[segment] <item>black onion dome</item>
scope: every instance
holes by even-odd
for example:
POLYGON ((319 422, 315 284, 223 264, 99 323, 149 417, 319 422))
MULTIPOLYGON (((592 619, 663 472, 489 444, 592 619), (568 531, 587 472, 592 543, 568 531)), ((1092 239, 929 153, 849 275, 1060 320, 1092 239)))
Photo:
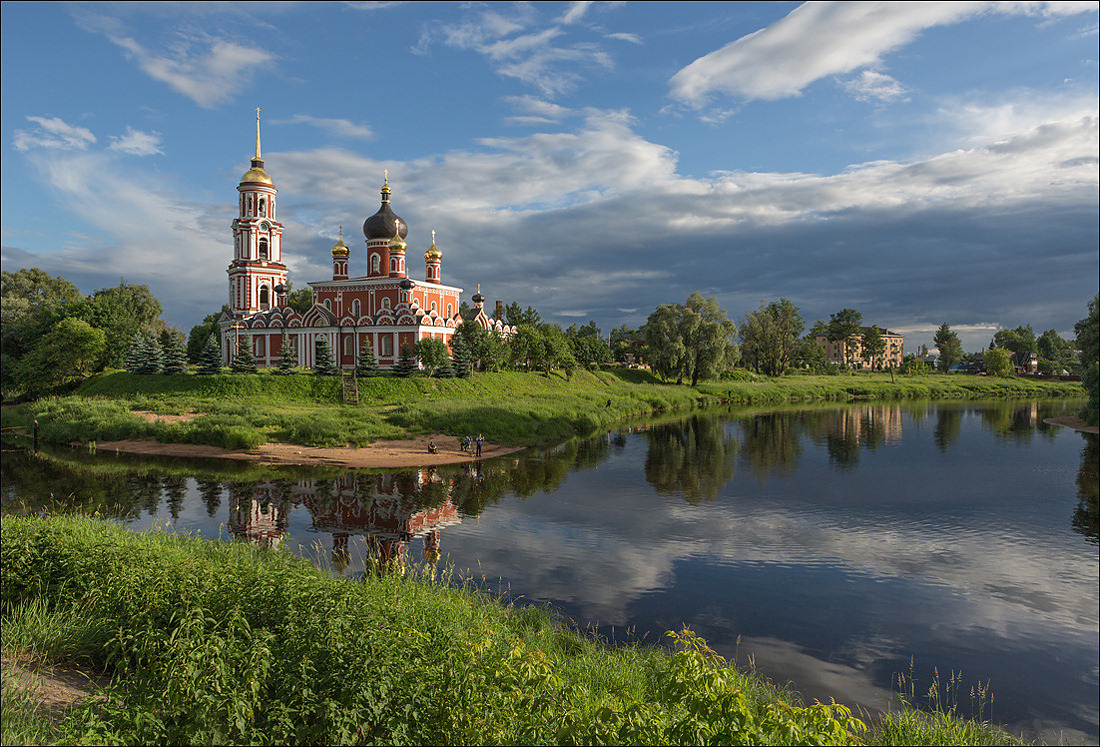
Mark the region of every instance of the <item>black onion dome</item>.
POLYGON ((399 283, 399 287, 403 289, 407 290, 411 289, 415 287, 415 282, 411 280, 406 278, 399 283))
POLYGON ((400 225, 400 237, 403 239, 407 237, 408 229, 406 222, 394 213, 387 201, 383 201, 382 205, 375 214, 366 219, 363 225, 363 231, 367 240, 376 239, 386 239, 393 238, 395 231, 400 225))

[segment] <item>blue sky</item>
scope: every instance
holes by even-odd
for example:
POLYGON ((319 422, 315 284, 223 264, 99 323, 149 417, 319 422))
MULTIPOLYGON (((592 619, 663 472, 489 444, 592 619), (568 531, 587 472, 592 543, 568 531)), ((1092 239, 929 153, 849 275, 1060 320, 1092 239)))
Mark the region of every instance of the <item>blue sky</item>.
POLYGON ((148 284, 165 305, 165 319, 185 330, 224 303, 237 184, 252 152, 255 107, 262 107, 264 158, 279 191, 285 258, 296 286, 331 276, 329 250, 341 226, 352 248, 352 274, 366 273, 361 222, 376 210, 383 170, 389 169, 395 211, 410 223, 410 249, 427 247, 436 229, 446 282, 536 308, 553 321, 639 326, 657 304, 682 301, 695 290, 716 296, 736 320, 763 301, 790 297, 809 322, 851 305, 870 322, 906 333, 906 348, 928 341, 944 320, 961 333, 967 350, 986 345, 995 328, 1027 323, 1069 334, 1099 286, 1098 4, 1094 3, 308 3, 2 3, 2 12, 2 258, 4 270, 35 266, 72 280, 85 292, 120 281, 148 284))

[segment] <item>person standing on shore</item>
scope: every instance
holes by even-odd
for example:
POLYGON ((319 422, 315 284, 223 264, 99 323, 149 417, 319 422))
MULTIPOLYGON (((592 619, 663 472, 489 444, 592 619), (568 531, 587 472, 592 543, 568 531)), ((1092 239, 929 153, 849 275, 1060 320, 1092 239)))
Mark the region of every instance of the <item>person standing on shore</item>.
POLYGON ((483 437, 481 433, 479 433, 476 439, 476 457, 480 458, 482 453, 483 437))

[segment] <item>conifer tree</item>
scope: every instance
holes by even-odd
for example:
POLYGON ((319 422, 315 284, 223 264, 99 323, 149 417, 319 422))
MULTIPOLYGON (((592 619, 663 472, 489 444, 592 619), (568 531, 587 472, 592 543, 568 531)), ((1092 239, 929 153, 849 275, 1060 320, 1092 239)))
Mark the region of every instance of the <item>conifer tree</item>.
POLYGON ((380 371, 371 345, 368 342, 362 349, 356 367, 355 372, 358 377, 374 377, 379 375, 380 371))
POLYGON ((454 378, 456 374, 452 358, 449 356, 444 359, 443 363, 437 370, 435 375, 439 378, 454 378))
POLYGON ((333 362, 331 347, 328 341, 327 337, 321 336, 318 340, 316 346, 316 355, 313 370, 316 375, 325 376, 336 375, 338 372, 333 362))
POLYGON ((252 352, 251 336, 244 336, 239 344, 237 352, 232 361, 231 366, 232 373, 257 373, 257 367, 252 352))
POLYGON ((284 332, 282 340, 282 356, 275 373, 279 375, 289 375, 293 373, 293 369, 298 366, 297 346, 296 341, 292 342, 284 332))
POLYGON ((127 353, 124 358, 124 368, 131 373, 138 373, 141 367, 143 340, 141 332, 135 333, 127 353))
POLYGON ((188 369, 186 346, 181 336, 170 331, 162 346, 163 358, 163 364, 162 373, 167 374, 173 374, 186 373, 188 369))
POLYGON ((216 335, 212 334, 208 336, 200 357, 198 373, 204 375, 212 375, 221 373, 222 367, 222 361, 219 343, 216 335))
POLYGON ((413 375, 416 369, 416 362, 410 347, 406 345, 401 348, 399 359, 393 370, 394 375, 401 377, 409 377, 413 375))
POLYGON ((159 341, 155 333, 148 331, 141 334, 141 341, 139 346, 136 373, 143 374, 156 374, 161 372, 163 358, 159 341))
POLYGON ((453 352, 451 364, 455 375, 460 378, 468 378, 471 372, 472 363, 469 349, 463 336, 455 333, 452 338, 452 350, 453 352))

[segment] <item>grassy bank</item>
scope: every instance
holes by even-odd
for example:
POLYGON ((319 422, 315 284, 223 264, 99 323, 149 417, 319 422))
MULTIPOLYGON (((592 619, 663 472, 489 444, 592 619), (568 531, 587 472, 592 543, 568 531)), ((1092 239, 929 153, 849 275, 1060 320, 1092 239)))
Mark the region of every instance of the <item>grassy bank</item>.
POLYGON ((21 711, 5 684, 4 742, 14 735, 32 733, 39 741, 90 743, 325 743, 542 744, 809 743, 1005 744, 1009 737, 990 728, 946 718, 950 731, 934 730, 912 713, 868 732, 840 706, 799 706, 795 697, 757 678, 728 668, 691 634, 679 634, 675 655, 654 648, 608 647, 566 630, 541 610, 511 607, 442 583, 385 575, 353 583, 337 580, 284 553, 168 535, 130 533, 118 526, 76 517, 31 518, 5 517, 0 538, 2 646, 39 660, 70 662, 113 677, 105 696, 85 702, 57 726, 35 726, 27 708, 21 711))
POLYGON ((794 376, 772 379, 745 374, 741 379, 704 383, 695 388, 664 383, 645 371, 615 369, 546 376, 511 372, 475 375, 469 379, 379 378, 359 380, 360 405, 342 405, 339 380, 305 374, 282 377, 269 374, 198 376, 194 375, 140 376, 123 372, 104 373, 86 381, 74 396, 48 399, 3 409, 3 426, 26 426, 37 417, 45 442, 62 443, 151 438, 168 443, 199 443, 232 448, 249 448, 270 440, 313 446, 366 445, 379 438, 399 438, 411 433, 484 434, 489 441, 516 447, 549 444, 655 412, 678 412, 719 404, 766 404, 863 399, 1083 397, 1081 384, 1013 378, 932 375, 912 378, 882 374, 861 374, 841 376, 794 376), (136 411, 149 411, 167 415, 198 415, 184 422, 150 422, 136 411))

